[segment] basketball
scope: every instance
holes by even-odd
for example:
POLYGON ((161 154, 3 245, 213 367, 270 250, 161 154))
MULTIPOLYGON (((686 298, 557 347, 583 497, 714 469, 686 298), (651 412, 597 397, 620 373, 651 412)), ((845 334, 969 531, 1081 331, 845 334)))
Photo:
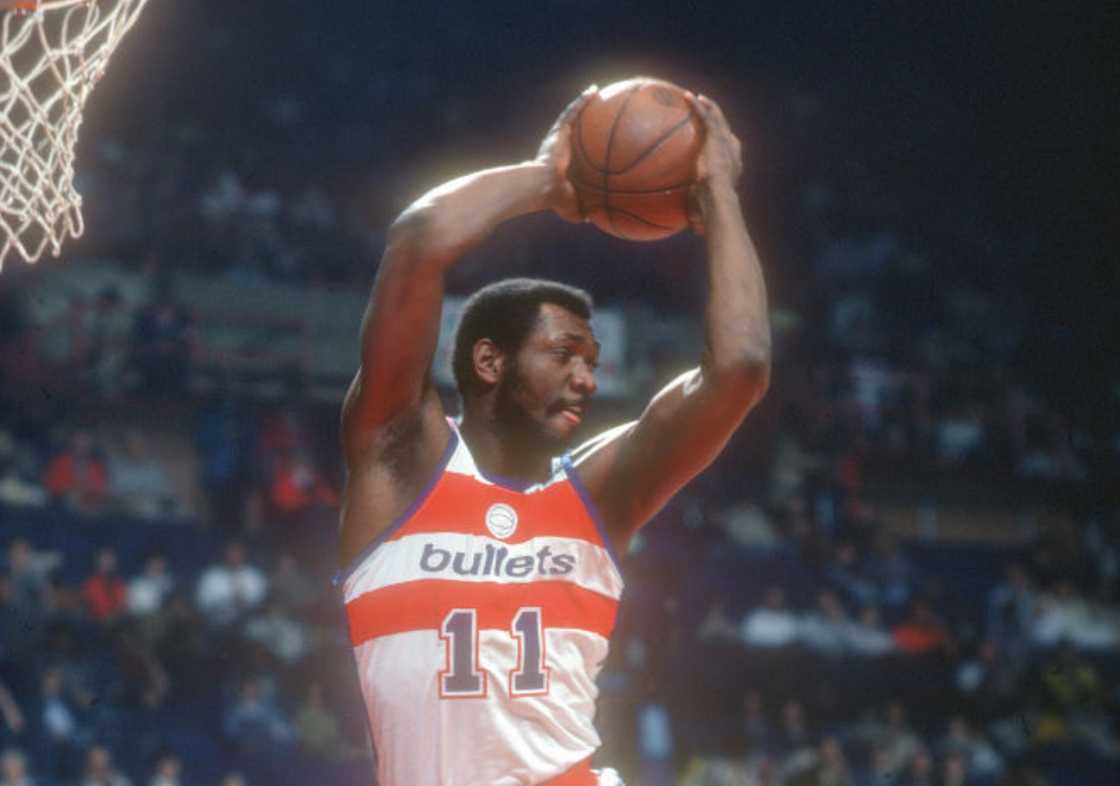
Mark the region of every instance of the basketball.
POLYGON ((688 192, 695 178, 696 159, 703 141, 703 124, 686 98, 682 88, 662 80, 640 77, 611 84, 597 93, 582 109, 573 124, 572 160, 567 174, 576 189, 582 214, 603 231, 626 240, 651 241, 671 236, 688 226, 687 207, 688 192))

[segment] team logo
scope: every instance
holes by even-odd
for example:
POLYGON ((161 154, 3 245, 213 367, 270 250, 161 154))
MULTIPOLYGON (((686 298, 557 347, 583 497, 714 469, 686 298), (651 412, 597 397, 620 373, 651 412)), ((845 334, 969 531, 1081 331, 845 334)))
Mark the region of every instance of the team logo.
POLYGON ((518 524, 518 517, 516 511, 509 505, 502 503, 494 503, 487 511, 485 515, 485 522, 488 529, 494 536, 504 540, 513 534, 518 524))

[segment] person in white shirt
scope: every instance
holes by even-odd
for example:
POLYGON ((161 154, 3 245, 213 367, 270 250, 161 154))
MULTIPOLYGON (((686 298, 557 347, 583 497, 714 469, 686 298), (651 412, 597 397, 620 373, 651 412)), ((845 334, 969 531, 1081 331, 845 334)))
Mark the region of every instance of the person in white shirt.
POLYGON ((174 579, 167 571, 166 557, 159 553, 153 553, 146 561, 143 573, 130 580, 128 587, 127 601, 129 611, 136 616, 146 616, 159 612, 174 587, 174 579))
POLYGON ((224 625, 234 622, 243 614, 259 605, 265 597, 267 590, 267 579, 263 572, 246 562, 244 548, 240 542, 232 541, 225 549, 223 562, 206 569, 200 579, 197 589, 196 600, 199 609, 213 624, 224 625))
POLYGON ((748 645, 762 647, 778 647, 792 644, 797 639, 798 623, 796 616, 785 606, 784 591, 779 587, 773 586, 766 591, 764 605, 749 612, 742 623, 742 637, 748 645))

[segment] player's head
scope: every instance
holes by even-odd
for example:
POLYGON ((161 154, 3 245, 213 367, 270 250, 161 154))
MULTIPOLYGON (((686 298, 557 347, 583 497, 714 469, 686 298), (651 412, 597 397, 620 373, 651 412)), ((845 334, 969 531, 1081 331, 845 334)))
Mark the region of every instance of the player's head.
POLYGON ((590 326, 592 302, 586 291, 547 280, 517 278, 498 282, 480 289, 465 304, 455 335, 452 367, 465 412, 476 402, 490 396, 495 427, 503 432, 503 436, 551 450, 566 443, 583 416, 596 387, 594 372, 600 350, 590 326))

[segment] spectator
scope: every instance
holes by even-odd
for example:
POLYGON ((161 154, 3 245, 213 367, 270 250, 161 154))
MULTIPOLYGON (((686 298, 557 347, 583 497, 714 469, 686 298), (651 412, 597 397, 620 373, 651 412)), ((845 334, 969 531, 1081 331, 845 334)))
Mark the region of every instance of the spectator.
POLYGON ((34 786, 34 781, 29 777, 26 757, 21 750, 14 748, 9 748, 0 753, 0 786, 34 786))
POLYGON ((853 781, 847 759, 839 741, 835 736, 828 736, 823 739, 818 747, 817 762, 808 779, 802 782, 807 786, 853 786, 853 781))
POLYGON ((10 734, 19 737, 27 726, 22 712, 17 702, 6 685, 0 680, 0 721, 4 721, 0 728, 0 741, 10 734))
POLYGON ((49 462, 44 476, 43 485, 53 498, 78 513, 96 513, 103 509, 107 498, 109 477, 107 468, 95 446, 92 436, 88 431, 79 430, 74 433, 66 450, 59 453, 49 462))
POLYGON ((199 581, 196 598, 199 609, 214 625, 225 625, 231 623, 263 601, 267 590, 267 578, 260 570, 246 562, 244 548, 240 542, 232 541, 226 546, 222 564, 213 565, 205 570, 199 581))
POLYGON ((168 574, 166 557, 161 553, 157 552, 150 555, 146 560, 143 572, 128 583, 128 610, 136 616, 145 617, 155 614, 161 610, 175 586, 174 578, 168 574))
POLYGON ((303 452, 298 452, 281 462, 273 475, 269 493, 270 504, 275 513, 287 518, 297 518, 318 506, 335 507, 338 503, 338 495, 314 465, 307 454, 303 452))
POLYGON ((40 680, 40 693, 34 720, 36 727, 35 737, 38 741, 37 761, 50 763, 56 776, 74 763, 79 749, 85 741, 85 734, 79 723, 78 715, 64 693, 64 679, 62 670, 57 667, 49 667, 43 673, 40 680))
POLYGON ((91 386, 105 399, 117 399, 123 392, 127 383, 127 362, 130 351, 131 327, 132 319, 117 288, 110 286, 100 291, 94 302, 93 309, 88 313, 84 329, 86 339, 84 368, 89 370, 91 386))
POLYGON ((125 608, 127 592, 125 583, 117 574, 117 559, 115 551, 110 547, 103 547, 98 550, 96 557, 95 572, 83 583, 81 593, 86 608, 91 617, 99 623, 105 624, 115 619, 125 608))
POLYGON ((312 755, 334 760, 345 758, 355 753, 345 742, 341 735, 337 719, 327 708, 323 700, 321 684, 313 682, 308 691, 307 698, 296 716, 295 727, 300 746, 306 752, 312 755))
POLYGON ((805 716, 804 708, 800 701, 791 698, 784 703, 781 713, 781 720, 776 737, 776 751, 785 757, 801 752, 812 747, 813 741, 805 716))
POLYGON ((208 520, 227 532, 237 531, 241 527, 242 499, 247 459, 253 455, 253 431, 249 416, 227 391, 227 381, 221 378, 217 395, 203 408, 198 417, 196 428, 196 441, 202 461, 202 479, 208 498, 208 520))
POLYGON ((83 786, 130 786, 131 781, 118 770, 113 761, 112 755, 108 749, 101 745, 94 745, 87 751, 85 765, 80 783, 83 786))
POLYGON ((280 555, 270 578, 271 595, 282 607, 295 611, 304 609, 317 600, 319 595, 310 579, 301 570, 300 564, 292 554, 285 552, 280 555))
POLYGON ((181 776, 182 766, 180 758, 173 754, 164 754, 158 759, 148 786, 182 786, 181 776))
POLYGON ((141 432, 132 429, 125 437, 124 450, 112 456, 110 460, 110 494, 115 504, 123 513, 142 518, 171 517, 177 513, 178 507, 167 472, 158 459, 149 454, 147 442, 141 432))
POLYGON ((846 630, 846 644, 851 654, 873 657, 885 655, 894 651, 895 647, 893 636, 881 626, 878 610, 870 606, 864 608, 861 612, 858 620, 853 620, 848 623, 846 630))
POLYGON ((247 782, 242 774, 236 772, 232 772, 225 775, 220 782, 220 786, 247 786, 247 782))
POLYGON ((292 728, 280 710, 270 701, 263 698, 258 680, 250 678, 243 681, 236 702, 226 710, 223 726, 227 738, 242 750, 273 751, 290 743, 294 737, 292 728))
POLYGON ((952 643, 946 628, 934 614, 927 602, 919 600, 913 604, 909 618, 894 628, 893 635, 896 646, 904 654, 917 656, 950 649, 952 643))
POLYGON ((791 644, 797 639, 797 618, 785 607, 785 595, 780 587, 772 586, 765 592, 764 605, 749 612, 742 624, 742 637, 748 645, 760 647, 779 647, 791 644))
POLYGON ((970 726, 964 717, 958 716, 951 719, 947 733, 938 746, 948 765, 948 758, 955 755, 961 755, 969 775, 992 782, 1004 772, 1004 760, 993 746, 970 726))
POLYGON ((270 601, 266 606, 265 613, 254 618, 245 626, 245 638, 255 642, 284 664, 291 666, 302 660, 308 653, 310 646, 309 638, 305 624, 287 613, 277 601, 270 601))
POLYGON ((987 620, 989 635, 1005 649, 1014 652, 1022 651, 1027 645, 1030 628, 1036 611, 1036 598, 1022 564, 1013 563, 1006 568, 1004 581, 992 589, 988 595, 987 620))
POLYGON ((925 747, 918 747, 903 771, 903 775, 899 780, 899 786, 933 786, 937 783, 934 773, 933 761, 925 747))
POLYGON ((172 301, 167 290, 156 294, 154 302, 146 306, 137 314, 133 327, 133 360, 146 394, 150 395, 173 394, 182 390, 186 382, 195 345, 195 335, 192 323, 186 312, 172 301))
POLYGON ((770 723, 766 717, 761 694, 758 690, 752 689, 747 691, 744 700, 744 708, 743 729, 749 752, 753 754, 760 754, 770 751, 773 740, 773 731, 770 723))
POLYGON ((60 556, 54 553, 36 551, 25 537, 16 537, 10 541, 6 555, 6 578, 8 597, 13 606, 29 613, 41 606, 48 586, 48 576, 61 562, 60 556))
POLYGON ((818 606, 816 611, 806 614, 799 622, 799 638, 810 649, 823 655, 832 656, 840 656, 845 652, 850 632, 850 621, 836 593, 829 590, 824 590, 818 594, 818 606))

